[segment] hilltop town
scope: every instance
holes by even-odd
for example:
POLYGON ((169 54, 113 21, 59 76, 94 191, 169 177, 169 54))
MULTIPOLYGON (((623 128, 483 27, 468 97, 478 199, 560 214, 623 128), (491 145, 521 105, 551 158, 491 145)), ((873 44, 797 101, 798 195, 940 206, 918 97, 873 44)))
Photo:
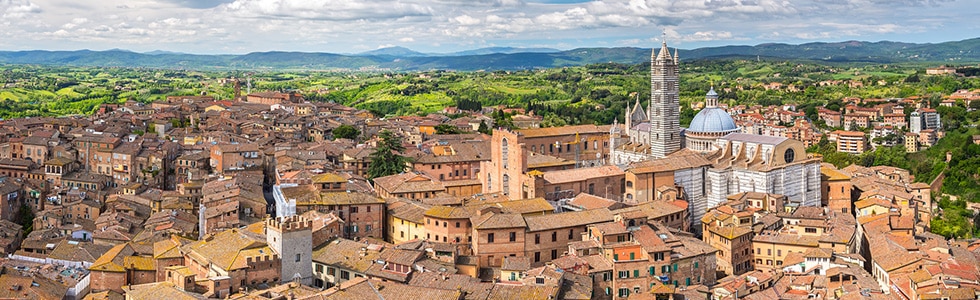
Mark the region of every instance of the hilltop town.
MULTIPOLYGON (((7 256, 0 261, 0 298, 57 299, 777 299, 973 299, 980 297, 980 241, 948 238, 930 231, 940 210, 940 184, 917 181, 911 171, 891 166, 835 165, 811 149, 830 144, 835 152, 861 154, 877 147, 903 145, 906 153, 920 152, 934 146, 947 135, 940 113, 919 95, 897 99, 843 98, 839 109, 820 107, 814 120, 792 105, 728 105, 714 87, 707 89, 688 127, 680 124, 680 57, 664 43, 650 55, 650 99, 634 99, 612 123, 546 127, 542 116, 518 107, 485 107, 475 111, 453 106, 425 116, 386 117, 336 103, 311 101, 293 92, 238 93, 227 101, 208 96, 173 96, 151 103, 102 104, 92 116, 18 118, 0 121, 0 245, 7 256), (379 165, 393 162, 396 170, 377 175, 379 165)), ((969 108, 980 102, 980 90, 960 90, 945 97, 939 106, 969 108)), ((794 88, 768 84, 766 89, 794 88)))

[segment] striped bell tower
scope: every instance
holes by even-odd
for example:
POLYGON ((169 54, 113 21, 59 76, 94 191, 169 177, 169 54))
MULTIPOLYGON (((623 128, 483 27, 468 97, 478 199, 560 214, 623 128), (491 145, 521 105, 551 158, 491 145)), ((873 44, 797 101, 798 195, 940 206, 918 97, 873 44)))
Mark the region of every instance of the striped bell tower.
POLYGON ((648 113, 651 126, 650 131, 650 154, 655 158, 665 157, 681 148, 681 141, 679 121, 679 76, 678 59, 670 54, 664 37, 659 54, 655 48, 651 54, 651 100, 648 106, 648 113))

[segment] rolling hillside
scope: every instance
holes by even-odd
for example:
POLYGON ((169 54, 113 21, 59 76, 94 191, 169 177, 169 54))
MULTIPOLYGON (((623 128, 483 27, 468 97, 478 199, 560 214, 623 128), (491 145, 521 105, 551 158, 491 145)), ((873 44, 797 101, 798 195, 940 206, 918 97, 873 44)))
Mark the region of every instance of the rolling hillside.
MULTIPOLYGON (((546 49, 527 49, 528 52, 517 52, 520 48, 489 48, 445 54, 425 54, 404 48, 396 47, 352 55, 325 53, 293 52, 259 52, 240 55, 201 55, 159 52, 145 54, 121 50, 97 51, 84 50, 74 51, 0 51, 0 64, 33 64, 46 65, 142 67, 192 69, 196 68, 217 69, 295 69, 318 70, 391 70, 402 71, 440 69, 457 70, 511 70, 575 66, 609 62, 633 64, 649 61, 651 50, 642 48, 581 48, 563 51, 550 51, 546 49)), ((963 63, 980 61, 980 38, 934 44, 919 44, 895 42, 869 42, 851 41, 831 43, 783 44, 762 44, 754 46, 729 46, 680 50, 681 59, 689 60, 731 57, 755 57, 810 60, 833 62, 876 62, 883 63, 916 61, 923 62, 944 62, 963 63)))

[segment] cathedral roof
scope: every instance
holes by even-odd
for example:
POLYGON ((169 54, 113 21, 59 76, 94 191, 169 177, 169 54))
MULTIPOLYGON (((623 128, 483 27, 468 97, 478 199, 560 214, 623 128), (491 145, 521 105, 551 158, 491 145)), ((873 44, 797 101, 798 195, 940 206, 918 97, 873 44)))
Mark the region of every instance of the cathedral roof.
POLYGON ((629 165, 628 170, 632 173, 636 174, 662 172, 681 170, 694 168, 711 165, 711 162, 704 158, 704 156, 689 149, 682 149, 668 155, 667 157, 657 159, 647 160, 639 162, 635 162, 629 165))
POLYGON ((713 86, 712 86, 708 93, 705 95, 709 97, 713 96, 717 97, 718 95, 713 88, 713 86))
POLYGON ((707 107, 698 113, 691 122, 687 130, 691 132, 707 133, 720 132, 724 132, 734 130, 738 128, 733 119, 725 110, 717 107, 707 107))
POLYGON ((636 103, 635 103, 631 113, 631 116, 632 122, 642 122, 647 121, 647 116, 640 103, 638 99, 637 99, 636 103))

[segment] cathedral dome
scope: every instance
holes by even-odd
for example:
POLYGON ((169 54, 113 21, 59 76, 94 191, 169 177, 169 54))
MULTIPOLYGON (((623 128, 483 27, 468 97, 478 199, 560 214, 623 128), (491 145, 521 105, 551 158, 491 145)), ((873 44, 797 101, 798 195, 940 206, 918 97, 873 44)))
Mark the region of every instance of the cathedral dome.
POLYGON ((707 107, 699 112, 693 119, 688 127, 687 131, 701 133, 715 133, 731 131, 738 129, 733 119, 724 109, 717 107, 707 107))

